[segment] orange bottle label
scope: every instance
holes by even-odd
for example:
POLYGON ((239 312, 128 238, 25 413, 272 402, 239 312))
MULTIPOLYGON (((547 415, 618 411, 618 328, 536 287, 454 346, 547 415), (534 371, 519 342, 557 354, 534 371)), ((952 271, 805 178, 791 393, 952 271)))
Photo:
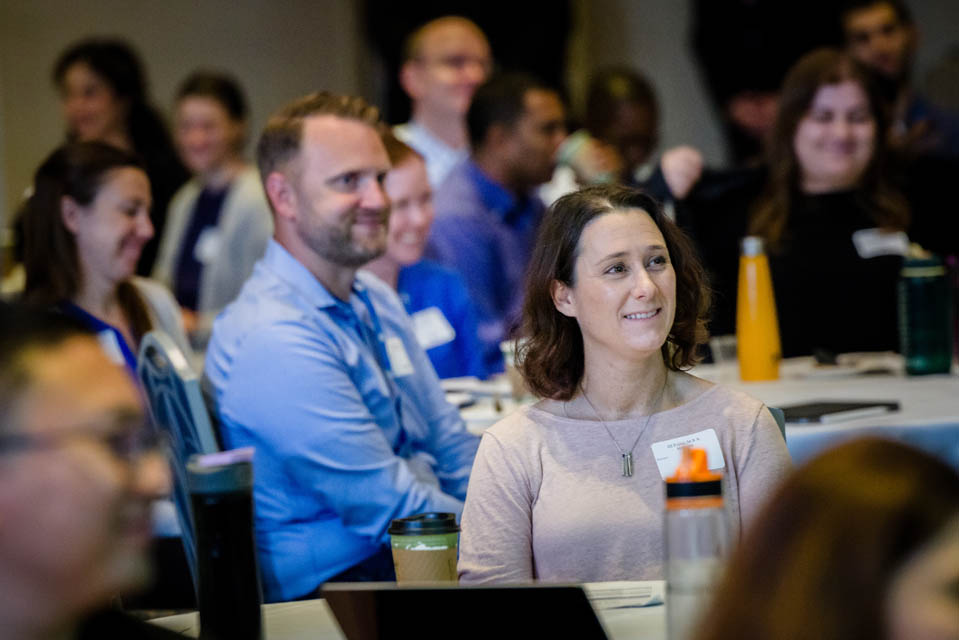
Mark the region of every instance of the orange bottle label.
POLYGON ((778 324, 770 270, 767 257, 763 254, 751 256, 744 255, 740 257, 740 265, 737 298, 737 350, 741 380, 747 381, 778 380, 781 353, 778 324))

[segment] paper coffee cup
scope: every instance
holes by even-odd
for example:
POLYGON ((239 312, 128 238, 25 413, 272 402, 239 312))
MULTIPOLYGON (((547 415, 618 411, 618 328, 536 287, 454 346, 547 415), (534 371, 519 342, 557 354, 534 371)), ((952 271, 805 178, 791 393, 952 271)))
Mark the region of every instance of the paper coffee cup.
POLYGON ((388 531, 390 535, 393 560, 398 583, 457 582, 457 559, 459 527, 456 522, 455 515, 451 513, 426 513, 404 518, 394 519, 388 531))

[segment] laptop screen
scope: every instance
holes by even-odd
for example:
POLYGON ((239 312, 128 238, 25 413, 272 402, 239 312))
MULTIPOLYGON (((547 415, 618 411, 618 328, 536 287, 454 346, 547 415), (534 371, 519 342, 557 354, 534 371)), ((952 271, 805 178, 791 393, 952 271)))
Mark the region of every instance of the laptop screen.
POLYGON ((374 640, 398 638, 424 638, 435 639, 485 636, 497 640, 511 638, 566 637, 588 640, 603 640, 607 637, 582 587, 575 585, 482 586, 399 586, 394 583, 327 583, 321 590, 347 640, 374 640))

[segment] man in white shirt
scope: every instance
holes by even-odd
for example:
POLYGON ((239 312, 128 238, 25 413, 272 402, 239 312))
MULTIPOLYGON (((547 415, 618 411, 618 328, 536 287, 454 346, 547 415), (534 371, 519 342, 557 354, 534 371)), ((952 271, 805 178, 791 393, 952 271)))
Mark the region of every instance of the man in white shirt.
POLYGON ((474 91, 489 75, 492 64, 490 48, 485 36, 476 24, 465 18, 447 15, 427 23, 411 34, 404 48, 404 60, 400 72, 400 83, 412 101, 412 116, 410 121, 394 128, 395 135, 425 157, 431 186, 437 188, 452 167, 469 155, 469 143, 465 119, 474 91))

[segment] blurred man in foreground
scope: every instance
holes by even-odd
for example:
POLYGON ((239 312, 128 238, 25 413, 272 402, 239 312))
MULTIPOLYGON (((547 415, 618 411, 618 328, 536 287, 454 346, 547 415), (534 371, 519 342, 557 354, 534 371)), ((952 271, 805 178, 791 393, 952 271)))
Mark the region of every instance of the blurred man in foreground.
POLYGON ((107 358, 96 339, 61 316, 4 307, 0 309, 0 594, 0 634, 5 638, 90 638, 111 637, 162 638, 179 636, 106 609, 112 598, 144 588, 151 577, 148 552, 151 535, 150 502, 169 490, 169 473, 147 426, 141 400, 127 373, 107 358))

